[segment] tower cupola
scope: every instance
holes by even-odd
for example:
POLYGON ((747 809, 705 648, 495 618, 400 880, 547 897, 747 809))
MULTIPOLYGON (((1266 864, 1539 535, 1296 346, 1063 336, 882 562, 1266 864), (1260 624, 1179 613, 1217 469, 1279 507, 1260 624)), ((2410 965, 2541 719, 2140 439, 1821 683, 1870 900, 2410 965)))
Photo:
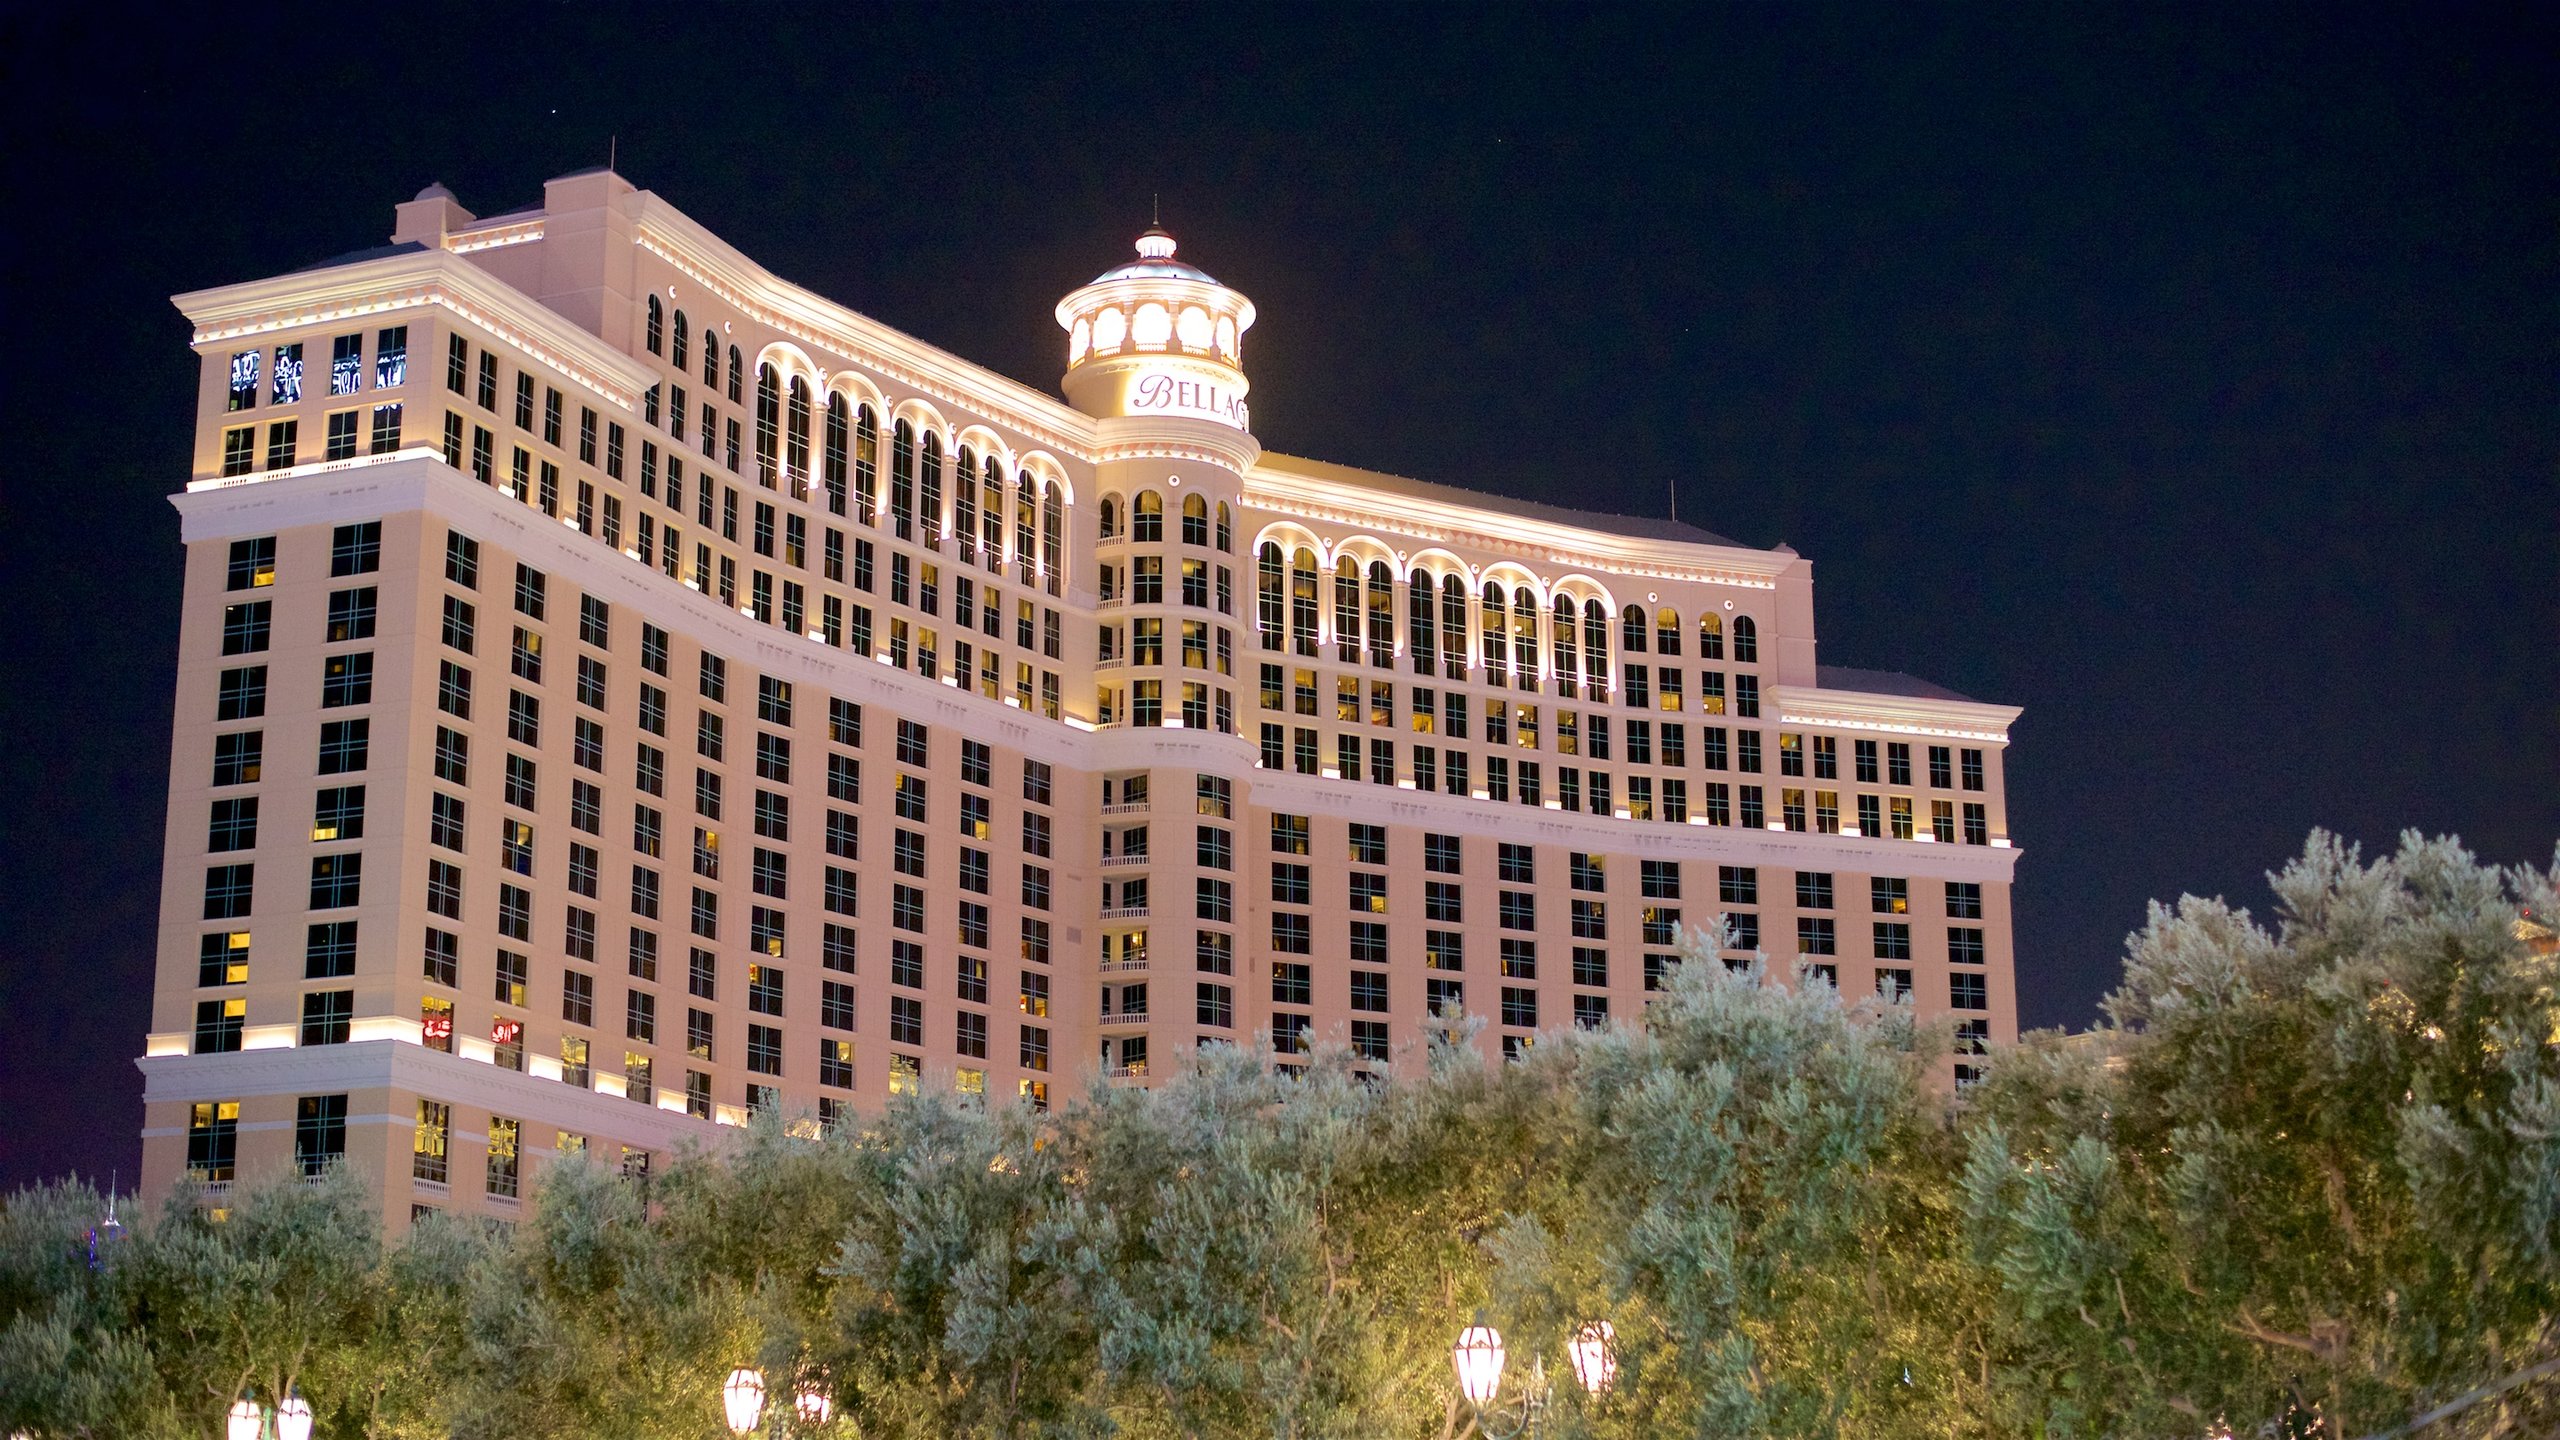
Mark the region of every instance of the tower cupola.
POLYGON ((1068 338, 1068 368, 1061 383, 1071 404, 1096 417, 1146 416, 1202 420, 1249 432, 1248 385, 1240 363, 1240 339, 1256 318, 1253 302, 1195 266, 1177 259, 1176 239, 1159 225, 1137 237, 1135 260, 1111 268, 1062 299, 1055 313, 1068 338))

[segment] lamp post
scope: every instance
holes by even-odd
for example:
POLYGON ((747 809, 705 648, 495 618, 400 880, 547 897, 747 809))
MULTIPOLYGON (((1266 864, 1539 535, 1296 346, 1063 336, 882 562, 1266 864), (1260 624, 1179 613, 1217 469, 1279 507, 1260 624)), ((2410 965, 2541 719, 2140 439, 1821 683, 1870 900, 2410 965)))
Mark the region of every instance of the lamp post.
MULTIPOLYGON (((1501 1397, 1501 1380, 1507 1357, 1502 1335, 1478 1312, 1473 1322, 1461 1332, 1452 1348, 1452 1361, 1460 1391, 1474 1412, 1476 1427, 1490 1440, 1536 1440, 1552 1403, 1552 1388, 1546 1377, 1543 1356, 1533 1357, 1529 1375, 1508 1400, 1501 1397)), ((1616 1372, 1613 1328, 1605 1319, 1580 1326, 1566 1348, 1577 1381, 1593 1396, 1612 1387, 1616 1372)))
POLYGON ((731 1372, 721 1391, 726 1421, 733 1434, 743 1437, 755 1434, 761 1423, 769 1434, 778 1436, 789 1431, 816 1431, 832 1418, 832 1400, 819 1377, 803 1376, 793 1388, 790 1405, 767 1408, 768 1390, 761 1371, 742 1365, 731 1372))
POLYGON ((310 1440, 315 1420, 313 1408, 295 1386, 289 1389, 279 1403, 271 1407, 262 1404, 247 1391, 225 1412, 225 1440, 310 1440))

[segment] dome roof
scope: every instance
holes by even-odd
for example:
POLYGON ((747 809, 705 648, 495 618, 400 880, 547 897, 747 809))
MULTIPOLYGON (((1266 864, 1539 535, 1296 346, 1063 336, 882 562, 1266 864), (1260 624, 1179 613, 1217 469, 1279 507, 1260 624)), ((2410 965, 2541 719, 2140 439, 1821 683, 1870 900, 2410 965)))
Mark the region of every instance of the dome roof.
POLYGON ((1159 226, 1154 226, 1139 237, 1136 243, 1139 259, 1111 268, 1094 278, 1095 284, 1124 279, 1153 278, 1185 279, 1210 284, 1221 283, 1204 271, 1173 259, 1176 247, 1173 237, 1159 226))

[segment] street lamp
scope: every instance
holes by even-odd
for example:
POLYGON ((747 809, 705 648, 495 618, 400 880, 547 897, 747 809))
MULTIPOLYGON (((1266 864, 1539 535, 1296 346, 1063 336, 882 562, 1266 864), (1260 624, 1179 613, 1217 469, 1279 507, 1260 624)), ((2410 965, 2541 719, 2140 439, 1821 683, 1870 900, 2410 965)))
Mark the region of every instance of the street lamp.
POLYGON ((831 1418, 832 1402, 819 1380, 810 1378, 801 1380, 795 1395, 795 1410, 800 1421, 810 1426, 823 1425, 831 1418))
POLYGON ((766 1388, 762 1375, 753 1368, 741 1366, 732 1371, 723 1387, 723 1398, 727 1424, 733 1433, 742 1436, 751 1435, 760 1420, 766 1399, 766 1388))
POLYGON ((1613 1326, 1606 1318, 1585 1324, 1577 1331, 1569 1347, 1572 1366, 1577 1379, 1590 1394, 1597 1395, 1613 1387, 1617 1369, 1613 1326))
MULTIPOLYGON (((1535 1440, 1552 1400, 1552 1389, 1546 1378, 1543 1356, 1534 1357, 1528 1379, 1508 1402, 1498 1399, 1507 1354, 1501 1334, 1478 1312, 1473 1322, 1461 1332, 1452 1348, 1452 1361, 1460 1391, 1475 1412, 1477 1427, 1491 1440, 1535 1440)), ((1595 1396, 1610 1388, 1615 1378, 1614 1328, 1605 1319, 1581 1325, 1567 1346, 1576 1379, 1595 1396)))
POLYGON ((313 1408, 296 1387, 289 1390, 283 1400, 272 1408, 262 1405, 246 1392, 226 1411, 226 1440, 310 1440, 315 1420, 313 1408))

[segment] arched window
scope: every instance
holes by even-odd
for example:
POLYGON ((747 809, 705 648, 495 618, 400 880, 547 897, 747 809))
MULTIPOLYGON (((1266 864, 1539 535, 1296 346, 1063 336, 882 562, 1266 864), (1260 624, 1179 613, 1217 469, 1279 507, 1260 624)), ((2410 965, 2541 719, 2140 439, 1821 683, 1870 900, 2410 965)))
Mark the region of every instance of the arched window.
POLYGON ((1737 616, 1732 627, 1733 658, 1736 663, 1748 664, 1757 663, 1756 628, 1755 622, 1748 616, 1737 616))
POLYGON ((1319 635, 1317 581, 1317 560, 1312 550, 1300 546, 1293 554, 1290 577, 1292 646, 1297 654, 1310 658, 1316 657, 1319 635))
POLYGON ((1059 595, 1062 588, 1064 520, 1062 487, 1053 481, 1042 486, 1042 562, 1046 591, 1053 596, 1059 595))
POLYGON ((1701 658, 1721 660, 1724 656, 1723 628, 1720 617, 1713 612, 1702 614, 1699 624, 1699 654, 1701 658))
POLYGON ((1436 669, 1437 646, 1437 626, 1435 612, 1435 584, 1427 572, 1417 567, 1410 572, 1408 580, 1408 643, 1414 673, 1427 676, 1436 669))
POLYGON ((1497 685, 1506 684, 1508 674, 1506 633, 1507 629, 1506 599, 1502 586, 1497 582, 1487 581, 1481 589, 1480 652, 1491 683, 1497 685))
POLYGON ((1257 621, 1263 648, 1276 651, 1281 648, 1285 601, 1284 556, 1277 544, 1266 541, 1258 549, 1258 602, 1257 621))
POLYGON ((846 515, 849 459, 849 429, 846 404, 841 394, 830 392, 825 405, 822 458, 822 479, 830 512, 839 517, 846 515))
POLYGON ((1663 606, 1656 614, 1656 652, 1665 656, 1678 657, 1681 653, 1680 621, 1676 609, 1663 606))
POLYGON ((1230 511, 1226 502, 1220 501, 1216 508, 1216 548, 1221 552, 1232 552, 1232 531, 1230 511))
POLYGON ((707 387, 716 385, 719 378, 719 365, 720 349, 711 327, 706 324, 702 348, 703 359, 702 376, 703 384, 707 387))
POLYGON ((944 530, 944 455, 939 435, 928 431, 921 437, 917 505, 927 547, 938 549, 944 530))
POLYGON ((774 487, 780 424, 780 390, 778 373, 770 363, 758 366, 754 424, 754 450, 759 481, 768 488, 774 487))
POLYGON ((1441 579, 1441 645, 1444 679, 1463 681, 1467 677, 1470 651, 1468 641, 1468 605, 1466 589, 1460 577, 1450 573, 1441 579))
POLYGON ((1361 575, 1357 562, 1347 555, 1337 559, 1334 571, 1334 599, 1333 632, 1337 648, 1337 658, 1345 662, 1355 662, 1359 659, 1362 633, 1361 602, 1361 575))
POLYGON ((1592 698, 1605 701, 1611 681, 1611 671, 1607 651, 1609 625, 1607 611, 1599 599, 1585 600, 1583 611, 1584 648, 1592 698))
POLYGON ((982 486, 981 526, 986 568, 993 573, 1001 573, 1004 558, 1003 537, 1005 514, 1002 471, 996 458, 990 455, 983 463, 981 474, 982 486))
POLYGON ((894 422, 891 434, 889 510, 894 534, 901 540, 912 540, 915 508, 913 482, 916 446, 915 432, 909 420, 899 419, 894 422))
POLYGON ((1394 581, 1392 571, 1384 561, 1373 560, 1368 567, 1367 614, 1369 664, 1379 667, 1389 667, 1393 664, 1394 581))
POLYGON ((958 543, 961 564, 975 564, 978 532, 977 507, 977 458, 973 447, 964 443, 958 450, 952 494, 953 508, 952 532, 958 543))
POLYGON ((655 294, 650 294, 646 299, 644 335, 646 350, 652 354, 661 353, 663 340, 664 310, 661 302, 655 294))
POLYGON ((1539 632, 1542 617, 1539 605, 1530 589, 1524 586, 1515 588, 1512 609, 1512 630, 1517 687, 1532 691, 1537 688, 1541 679, 1539 632))
POLYGON ((792 494, 805 494, 810 485, 811 396, 804 378, 796 375, 788 383, 785 440, 785 472, 791 482, 792 494))
POLYGON ((1159 543, 1162 539, 1163 506, 1161 498, 1153 491, 1143 491, 1136 497, 1132 527, 1132 540, 1141 543, 1159 543))
POLYGON ((1207 503, 1203 497, 1196 493, 1185 497, 1182 507, 1182 544, 1189 546, 1206 546, 1209 542, 1207 503))
POLYGON ((1016 471, 1010 502, 1016 552, 1017 576, 1025 584, 1038 584, 1042 550, 1041 482, 1029 468, 1016 471))
POLYGON ((1630 604, 1623 610, 1621 618, 1621 650, 1628 654, 1642 654, 1648 651, 1648 623, 1640 607, 1630 604))
POLYGON ((672 346, 669 357, 672 368, 680 372, 688 369, 690 358, 690 329, 689 322, 684 312, 677 310, 673 316, 672 346))
POLYGON ((1579 693, 1579 618, 1577 608, 1569 596, 1558 595, 1553 602, 1553 652, 1560 696, 1576 699, 1579 693))
POLYGON ((854 441, 854 496, 856 516, 864 525, 876 525, 879 504, 878 483, 878 428, 875 413, 867 403, 857 408, 854 441))

